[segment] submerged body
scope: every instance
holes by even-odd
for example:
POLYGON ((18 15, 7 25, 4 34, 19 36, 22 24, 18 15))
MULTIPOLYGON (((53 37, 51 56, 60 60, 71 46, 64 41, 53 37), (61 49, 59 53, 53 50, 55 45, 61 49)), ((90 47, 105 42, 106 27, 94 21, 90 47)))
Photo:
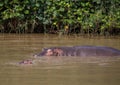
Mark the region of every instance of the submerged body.
POLYGON ((110 47, 94 46, 74 46, 72 47, 53 47, 44 49, 41 53, 34 55, 37 56, 77 56, 84 57, 95 56, 95 57, 99 56, 103 57, 101 56, 107 56, 105 57, 110 56, 120 56, 120 50, 115 49, 110 47))

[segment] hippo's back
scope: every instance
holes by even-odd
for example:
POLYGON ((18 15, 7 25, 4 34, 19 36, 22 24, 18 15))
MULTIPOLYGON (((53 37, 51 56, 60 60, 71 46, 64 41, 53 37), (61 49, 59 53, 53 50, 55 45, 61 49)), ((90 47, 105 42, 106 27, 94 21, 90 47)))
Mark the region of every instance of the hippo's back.
POLYGON ((76 56, 120 56, 120 50, 119 50, 109 47, 95 46, 77 46, 73 47, 76 49, 76 56))

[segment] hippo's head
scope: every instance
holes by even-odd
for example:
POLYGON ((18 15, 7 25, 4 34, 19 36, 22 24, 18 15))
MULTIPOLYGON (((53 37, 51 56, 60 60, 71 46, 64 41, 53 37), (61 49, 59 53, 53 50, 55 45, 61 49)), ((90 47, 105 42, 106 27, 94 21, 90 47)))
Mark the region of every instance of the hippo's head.
POLYGON ((42 52, 37 55, 38 56, 61 56, 63 53, 62 49, 58 48, 46 48, 48 49, 43 49, 42 52))

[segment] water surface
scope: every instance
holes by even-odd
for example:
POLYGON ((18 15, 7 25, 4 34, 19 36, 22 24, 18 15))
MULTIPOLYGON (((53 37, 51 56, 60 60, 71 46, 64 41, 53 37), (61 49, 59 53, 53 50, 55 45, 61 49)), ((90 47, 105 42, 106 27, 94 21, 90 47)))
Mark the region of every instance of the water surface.
POLYGON ((105 58, 97 57, 87 57, 89 58, 83 57, 53 57, 49 58, 45 57, 34 59, 32 55, 41 51, 43 47, 44 48, 46 47, 61 46, 72 46, 85 45, 106 46, 113 47, 117 49, 120 49, 120 39, 118 36, 117 38, 113 37, 109 38, 99 37, 88 38, 88 37, 65 36, 50 35, 34 34, 24 34, 20 35, 12 34, 0 34, 0 81, 0 85, 119 85, 120 83, 120 58, 118 57, 109 57, 105 58), (33 59, 35 64, 31 65, 19 65, 16 63, 27 59, 33 59))

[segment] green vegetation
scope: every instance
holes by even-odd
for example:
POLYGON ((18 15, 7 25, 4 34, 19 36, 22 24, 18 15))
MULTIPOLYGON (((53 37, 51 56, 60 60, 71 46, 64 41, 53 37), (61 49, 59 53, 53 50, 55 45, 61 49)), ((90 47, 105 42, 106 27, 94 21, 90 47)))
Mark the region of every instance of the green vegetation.
POLYGON ((105 35, 109 34, 112 35, 116 35, 120 34, 120 1, 118 0, 2 0, 4 1, 0 1, 0 32, 7 33, 62 33, 66 34, 73 33, 92 34, 105 35))

